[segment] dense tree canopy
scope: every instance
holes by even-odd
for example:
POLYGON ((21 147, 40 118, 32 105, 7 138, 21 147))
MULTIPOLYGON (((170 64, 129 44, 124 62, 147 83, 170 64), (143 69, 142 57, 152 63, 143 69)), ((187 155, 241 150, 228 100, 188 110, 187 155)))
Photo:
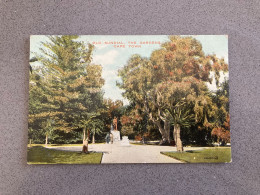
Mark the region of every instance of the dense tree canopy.
POLYGON ((49 36, 49 41, 42 43, 41 53, 35 57, 38 59, 39 65, 33 68, 30 81, 29 128, 37 130, 45 130, 46 140, 48 139, 47 129, 50 129, 50 124, 53 130, 58 131, 71 132, 80 129, 84 129, 91 115, 96 115, 103 105, 103 95, 101 88, 105 81, 101 78, 102 69, 101 65, 95 65, 91 64, 93 46, 89 44, 87 46, 83 43, 77 41, 78 36, 49 36), (45 121, 52 120, 51 124, 45 122, 45 121))
POLYGON ((228 66, 223 59, 219 58, 215 55, 204 55, 201 43, 194 38, 186 36, 169 36, 169 40, 162 44, 160 48, 152 52, 150 57, 146 58, 136 54, 130 58, 125 66, 118 71, 121 81, 117 83, 118 87, 124 90, 123 95, 131 104, 124 106, 122 100, 113 100, 104 98, 102 88, 105 82, 102 76, 102 65, 92 64, 93 45, 78 41, 78 36, 48 36, 49 40, 42 43, 41 52, 37 54, 30 61, 31 72, 30 76, 29 115, 29 137, 39 144, 45 140, 46 144, 51 141, 57 143, 76 143, 90 141, 88 135, 92 135, 92 142, 104 140, 104 135, 110 130, 112 121, 115 116, 118 120, 118 128, 122 134, 140 140, 161 138, 160 144, 169 144, 175 141, 178 151, 183 151, 183 143, 195 143, 201 145, 209 144, 215 141, 226 143, 230 141, 230 137, 228 93, 228 81, 220 83, 220 75, 228 71, 228 66), (218 90, 214 92, 208 88, 207 84, 215 81, 218 90))
POLYGON ((215 76, 216 84, 219 85, 220 73, 222 71, 227 72, 228 66, 223 59, 219 59, 214 55, 205 55, 199 42, 195 39, 191 37, 170 36, 168 42, 162 44, 161 48, 153 52, 150 58, 144 58, 138 55, 132 56, 124 67, 119 71, 119 75, 122 79, 122 83, 118 83, 118 86, 125 91, 123 95, 131 102, 133 102, 141 107, 143 112, 147 113, 150 119, 158 128, 162 136, 162 142, 170 142, 170 125, 174 124, 174 133, 173 137, 177 145, 178 151, 182 151, 182 143, 180 137, 180 128, 183 126, 191 126, 195 121, 199 126, 199 123, 206 124, 207 118, 210 114, 210 105, 212 101, 209 95, 209 91, 206 85, 207 82, 213 82, 209 72, 213 72, 215 76))

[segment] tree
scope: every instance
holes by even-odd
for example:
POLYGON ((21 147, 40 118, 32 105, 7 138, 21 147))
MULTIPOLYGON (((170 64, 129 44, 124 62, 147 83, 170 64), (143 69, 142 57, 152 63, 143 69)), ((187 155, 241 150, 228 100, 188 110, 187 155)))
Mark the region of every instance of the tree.
MULTIPOLYGON (((127 98, 131 103, 139 106, 142 111, 148 115, 150 120, 157 126, 162 136, 162 140, 166 140, 168 138, 162 125, 161 120, 156 109, 154 105, 153 96, 153 91, 154 83, 153 72, 152 70, 153 66, 150 60, 142 57, 138 55, 133 55, 129 60, 127 64, 123 69, 119 70, 119 75, 122 79, 122 83, 116 83, 120 88, 125 90, 123 96, 127 98)), ((165 125, 166 128, 166 122, 165 125)))
POLYGON ((228 99, 229 95, 229 88, 228 81, 223 82, 217 91, 216 94, 212 95, 213 102, 214 102, 216 106, 215 109, 215 119, 212 125, 213 127, 211 134, 212 136, 217 138, 217 143, 222 142, 222 145, 224 145, 228 142, 230 142, 230 122, 229 107, 229 103, 228 99))
POLYGON ((85 120, 85 122, 89 120, 88 116, 89 114, 98 112, 98 109, 103 106, 103 93, 101 89, 104 83, 104 81, 101 76, 102 72, 102 66, 91 64, 91 57, 94 46, 90 44, 86 45, 82 42, 77 41, 78 36, 48 36, 49 41, 42 43, 41 54, 37 54, 36 58, 40 64, 38 67, 32 67, 39 71, 33 72, 30 96, 30 106, 29 110, 30 116, 30 127, 34 126, 38 123, 43 124, 47 118, 51 118, 54 122, 54 126, 57 131, 61 131, 68 132, 77 131, 82 127, 84 135, 84 127, 80 121, 85 120))
POLYGON ((173 137, 176 144, 177 150, 178 151, 183 151, 183 146, 180 133, 181 127, 189 127, 191 126, 193 122, 194 116, 191 112, 190 105, 187 105, 187 103, 183 101, 178 104, 173 106, 173 107, 166 108, 166 109, 171 117, 171 121, 174 126, 173 137))
POLYGON ((90 127, 90 132, 92 135, 92 143, 95 143, 95 135, 99 135, 103 133, 104 124, 102 120, 98 119, 95 119, 91 121, 89 127, 90 125, 89 129, 90 127))
POLYGON ((142 119, 141 115, 140 115, 136 109, 133 109, 129 111, 130 112, 124 113, 127 115, 123 115, 120 120, 120 121, 122 125, 122 129, 121 131, 122 135, 127 136, 128 136, 134 133, 134 127, 138 126, 137 125, 142 119))
POLYGON ((47 81, 47 77, 45 78, 41 77, 41 72, 39 68, 35 68, 33 72, 32 72, 30 76, 29 91, 29 120, 28 120, 30 132, 29 134, 29 138, 32 139, 32 138, 38 142, 38 143, 43 139, 43 135, 45 135, 45 142, 47 146, 48 138, 48 137, 54 129, 54 123, 57 118, 57 114, 60 114, 57 112, 53 112, 51 111, 55 109, 55 106, 52 101, 52 98, 50 94, 51 93, 50 89, 50 85, 47 81))
POLYGON ((105 109, 103 113, 102 112, 102 117, 104 121, 106 130, 107 129, 110 130, 112 121, 114 117, 117 117, 118 119, 118 127, 119 131, 121 129, 120 118, 124 113, 125 111, 125 107, 123 106, 123 102, 120 100, 118 100, 114 101, 108 98, 107 100, 105 97, 103 104, 104 102, 105 108, 105 109))
POLYGON ((218 58, 214 55, 207 56, 203 53, 201 44, 195 39, 191 37, 169 36, 169 41, 162 44, 160 49, 154 51, 149 59, 136 55, 132 56, 124 67, 119 71, 119 75, 122 79, 122 83, 118 83, 119 88, 126 90, 123 94, 130 102, 134 102, 140 106, 144 112, 148 114, 149 118, 158 128, 162 136, 162 142, 170 142, 170 124, 172 120, 174 124, 174 136, 178 151, 182 151, 180 135, 181 131, 180 120, 184 124, 188 123, 192 125, 192 120, 187 120, 186 113, 194 113, 194 119, 196 123, 206 120, 207 108, 206 110, 207 101, 209 99, 206 82, 213 82, 209 72, 214 72, 217 85, 219 85, 220 71, 227 71, 228 67, 224 60, 218 58), (183 103, 190 106, 180 107, 179 105, 183 103), (190 111, 183 111, 188 108, 190 111))
POLYGON ((46 137, 45 142, 45 146, 47 146, 48 142, 48 138, 52 135, 54 130, 53 126, 54 122, 52 119, 48 119, 43 123, 44 125, 44 127, 43 127, 45 130, 45 135, 46 137))

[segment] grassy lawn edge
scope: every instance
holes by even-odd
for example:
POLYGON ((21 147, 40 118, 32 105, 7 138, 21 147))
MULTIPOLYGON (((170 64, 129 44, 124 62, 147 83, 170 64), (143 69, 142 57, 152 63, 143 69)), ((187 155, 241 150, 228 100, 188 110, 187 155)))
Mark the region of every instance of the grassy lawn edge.
POLYGON ((27 149, 27 164, 29 165, 33 165, 60 164, 101 164, 103 156, 103 152, 91 152, 87 154, 85 154, 80 152, 70 151, 66 151, 51 149, 40 146, 35 146, 27 149))
POLYGON ((168 152, 160 152, 161 154, 174 159, 179 161, 183 163, 189 163, 189 162, 182 159, 176 157, 170 156, 166 154, 168 152))
POLYGON ((204 148, 206 149, 198 150, 189 150, 182 152, 170 151, 172 152, 160 152, 161 154, 177 160, 186 163, 232 163, 231 148, 204 148))

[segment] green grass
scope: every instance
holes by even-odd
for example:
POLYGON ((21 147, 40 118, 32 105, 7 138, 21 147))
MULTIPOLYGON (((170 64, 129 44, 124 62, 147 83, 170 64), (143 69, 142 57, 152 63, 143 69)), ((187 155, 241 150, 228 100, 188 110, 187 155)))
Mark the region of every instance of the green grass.
POLYGON ((66 151, 61 151, 53 149, 48 149, 41 146, 35 146, 27 149, 27 160, 28 164, 100 164, 102 159, 102 153, 92 153, 86 154, 78 152, 66 151))
POLYGON ((163 154, 181 161, 183 162, 192 163, 218 163, 231 162, 231 148, 206 148, 208 149, 198 150, 191 150, 183 152, 162 152, 162 154, 163 154))
MULTIPOLYGON (((82 144, 49 144, 46 146, 51 147, 65 147, 70 146, 68 147, 78 146, 82 146, 82 144)), ((27 143, 27 147, 42 146, 43 146, 44 148, 45 144, 30 144, 32 145, 28 144, 27 143)), ((105 144, 105 142, 101 143, 94 143, 97 144, 105 144)), ((89 143, 89 145, 92 145, 92 143, 89 143)))

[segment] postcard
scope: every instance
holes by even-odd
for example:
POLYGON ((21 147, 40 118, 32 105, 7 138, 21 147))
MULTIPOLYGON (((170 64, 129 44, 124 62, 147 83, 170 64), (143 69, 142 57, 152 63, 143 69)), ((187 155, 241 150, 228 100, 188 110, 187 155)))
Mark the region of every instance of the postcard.
POLYGON ((228 35, 81 35, 32 35, 30 39, 29 80, 29 105, 27 159, 28 164, 93 164, 126 163, 231 163, 230 120, 229 105, 228 42, 228 35))

